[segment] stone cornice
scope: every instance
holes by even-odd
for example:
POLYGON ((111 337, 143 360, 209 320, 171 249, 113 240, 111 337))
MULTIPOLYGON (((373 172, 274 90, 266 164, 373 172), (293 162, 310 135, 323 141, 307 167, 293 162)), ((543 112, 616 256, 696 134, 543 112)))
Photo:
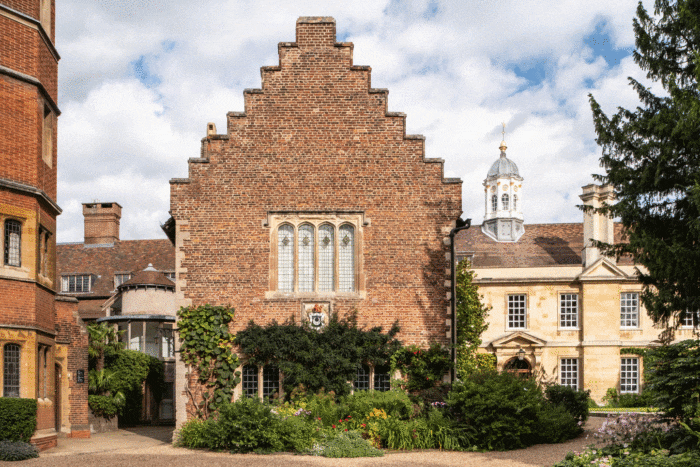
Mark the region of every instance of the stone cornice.
POLYGON ((44 191, 32 186, 6 179, 0 178, 0 187, 6 188, 30 194, 45 201, 47 203, 53 208, 57 215, 62 213, 62 209, 58 206, 56 202, 49 197, 44 191))

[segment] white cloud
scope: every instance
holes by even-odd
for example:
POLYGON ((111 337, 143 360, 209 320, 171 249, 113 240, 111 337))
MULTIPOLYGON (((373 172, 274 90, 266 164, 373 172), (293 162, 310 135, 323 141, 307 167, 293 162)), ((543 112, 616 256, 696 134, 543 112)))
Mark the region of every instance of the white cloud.
POLYGON ((592 181, 590 173, 600 171, 588 95, 591 91, 607 113, 619 106, 634 107, 639 103, 625 76, 644 77, 629 58, 612 67, 583 41, 603 22, 615 48, 633 47, 634 37, 631 26, 637 0, 617 1, 613 12, 608 1, 515 2, 511 1, 323 1, 253 2, 210 0, 195 2, 156 0, 133 2, 68 0, 57 3, 57 46, 62 56, 59 80, 62 115, 59 121, 59 203, 65 211, 59 219, 59 241, 82 240, 81 203, 95 200, 119 202, 123 206, 122 239, 162 237, 158 224, 168 218, 170 177, 187 177, 187 158, 198 156, 207 121, 216 123, 219 133, 225 132, 227 111, 243 111, 243 88, 260 87, 259 67, 278 64, 277 43, 294 41, 296 17, 310 15, 334 15, 339 38, 354 42, 354 64, 372 66, 372 87, 389 87, 389 110, 407 113, 407 133, 426 135, 426 156, 446 158, 445 175, 463 177, 464 216, 479 224, 483 217, 483 177, 499 153, 500 121, 507 121, 508 154, 518 165, 525 179, 523 204, 526 222, 578 221, 582 217, 575 207, 581 186, 592 181), (544 69, 545 80, 533 86, 513 71, 514 67, 544 69), (148 78, 141 83, 132 63, 142 60, 148 78))

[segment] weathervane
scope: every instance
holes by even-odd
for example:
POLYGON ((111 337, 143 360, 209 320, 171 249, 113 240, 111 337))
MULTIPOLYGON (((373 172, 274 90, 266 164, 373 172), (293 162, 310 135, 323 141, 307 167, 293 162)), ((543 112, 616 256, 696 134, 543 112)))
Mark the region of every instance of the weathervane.
POLYGON ((505 122, 502 122, 503 129, 502 132, 502 136, 503 138, 499 147, 501 151, 501 156, 505 158, 505 151, 507 148, 505 140, 505 126, 506 126, 505 122))

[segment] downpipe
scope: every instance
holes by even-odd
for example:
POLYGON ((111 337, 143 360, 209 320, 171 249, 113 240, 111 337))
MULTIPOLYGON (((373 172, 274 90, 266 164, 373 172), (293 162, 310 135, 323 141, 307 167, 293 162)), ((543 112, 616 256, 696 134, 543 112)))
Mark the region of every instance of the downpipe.
POLYGON ((454 382, 456 378, 456 366, 457 360, 456 337, 456 273, 455 250, 455 236, 458 231, 469 229, 471 225, 471 219, 462 220, 461 217, 456 220, 456 227, 451 230, 449 235, 450 239, 451 254, 450 258, 451 268, 451 348, 451 356, 453 363, 453 367, 451 371, 451 382, 454 382))

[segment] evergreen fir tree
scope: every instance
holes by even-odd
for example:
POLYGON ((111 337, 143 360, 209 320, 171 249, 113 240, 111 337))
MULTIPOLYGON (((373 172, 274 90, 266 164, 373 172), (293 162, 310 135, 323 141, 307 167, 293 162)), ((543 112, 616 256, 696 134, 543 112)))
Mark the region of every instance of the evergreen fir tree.
POLYGON ((653 320, 666 326, 669 331, 689 312, 697 310, 700 304, 700 93, 698 86, 700 71, 700 0, 656 0, 654 15, 650 16, 640 2, 633 22, 636 39, 635 61, 646 72, 648 78, 661 84, 668 95, 658 96, 636 80, 629 78, 630 83, 638 94, 642 104, 634 110, 619 109, 611 118, 605 115, 594 98, 590 97, 598 143, 602 149, 601 163, 607 174, 595 176, 598 181, 613 185, 618 201, 615 205, 603 207, 600 211, 621 219, 629 242, 612 245, 598 244, 604 253, 619 256, 625 254, 631 255, 635 263, 647 269, 639 274, 643 287, 642 300, 653 320))

